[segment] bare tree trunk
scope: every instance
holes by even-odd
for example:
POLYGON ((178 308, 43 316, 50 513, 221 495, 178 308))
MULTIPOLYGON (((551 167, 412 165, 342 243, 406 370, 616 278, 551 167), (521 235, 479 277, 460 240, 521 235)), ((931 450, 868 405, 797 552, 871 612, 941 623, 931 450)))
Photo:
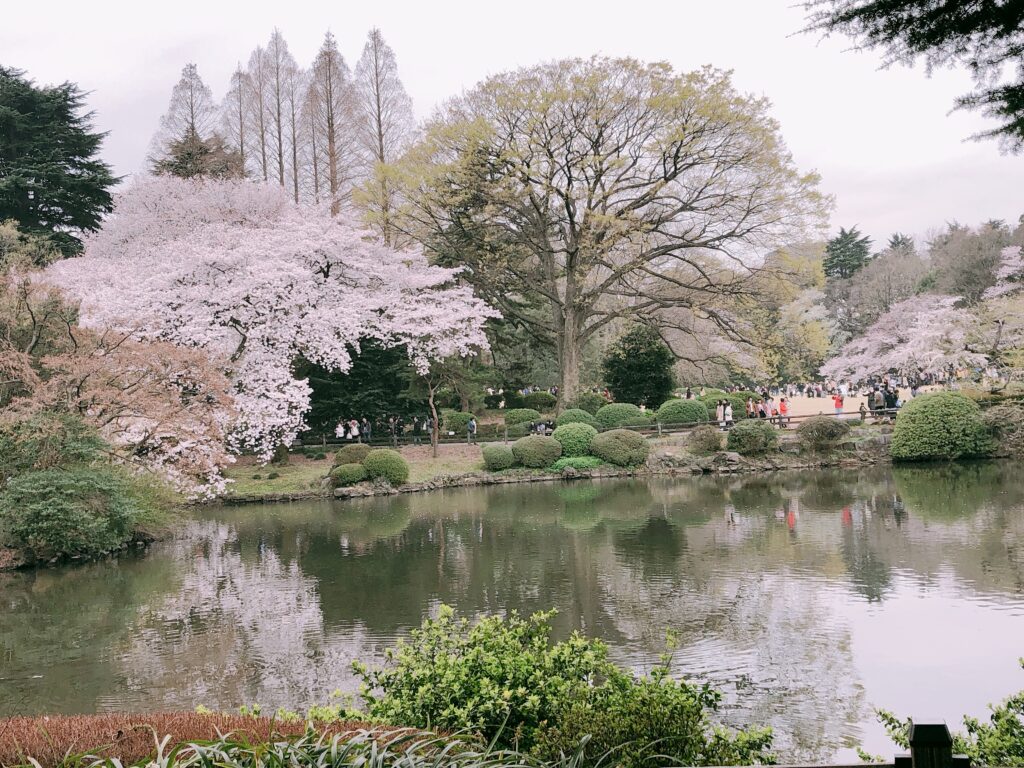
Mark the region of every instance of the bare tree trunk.
POLYGON ((560 365, 560 376, 557 411, 561 412, 579 395, 581 345, 580 330, 580 317, 573 311, 566 308, 561 314, 558 336, 558 349, 560 365))

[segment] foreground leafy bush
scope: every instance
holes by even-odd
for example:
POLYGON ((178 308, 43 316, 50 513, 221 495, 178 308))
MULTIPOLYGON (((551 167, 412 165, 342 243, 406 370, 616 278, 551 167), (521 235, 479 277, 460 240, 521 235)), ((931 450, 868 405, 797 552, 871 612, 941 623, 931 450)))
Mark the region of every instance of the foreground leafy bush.
POLYGON ((531 423, 541 420, 541 415, 537 410, 530 408, 513 408, 505 411, 504 417, 506 426, 531 423))
POLYGON ((749 419, 735 425, 728 431, 727 444, 728 449, 744 455, 755 455, 767 453, 775 449, 778 443, 777 431, 772 424, 764 421, 749 419))
POLYGON ((337 466, 348 464, 360 464, 373 449, 367 443, 353 443, 342 446, 335 454, 333 464, 337 466))
POLYGON ((485 444, 482 449, 483 458, 486 469, 493 471, 499 471, 513 467, 516 463, 516 459, 510 446, 499 444, 485 444))
POLYGON ((507 618, 488 615, 474 622, 455 618, 453 610, 443 605, 436 619, 429 619, 388 654, 388 666, 372 669, 356 662, 368 715, 387 722, 446 731, 471 730, 501 748, 532 750, 536 756, 558 761, 559 753, 574 754, 583 735, 591 735, 596 748, 587 751, 592 764, 608 746, 638 741, 626 761, 616 752, 615 765, 641 768, 642 760, 663 754, 666 758, 643 765, 690 765, 747 762, 770 757, 764 752, 771 743, 770 731, 753 731, 729 734, 710 725, 709 714, 718 704, 718 695, 707 688, 673 681, 664 670, 640 679, 610 663, 605 644, 575 634, 557 644, 551 641, 550 613, 538 613, 524 620, 514 612, 507 618), (731 753, 740 759, 723 759, 731 753))
MULTIPOLYGON (((465 412, 446 410, 443 414, 442 423, 445 430, 451 431, 460 436, 465 436, 467 433, 467 426, 471 418, 476 418, 474 414, 465 412)), ((480 419, 477 419, 478 424, 480 419)))
POLYGON ((556 427, 551 436, 561 444, 561 455, 567 457, 581 457, 589 454, 592 441, 598 433, 597 429, 585 423, 570 423, 556 427))
POLYGON ((582 392, 570 404, 571 408, 585 411, 593 415, 602 407, 607 404, 607 400, 601 395, 593 392, 582 392))
POLYGON ((567 468, 582 470, 592 469, 601 466, 604 462, 599 458, 595 456, 575 456, 573 457, 564 457, 557 460, 550 468, 555 471, 561 471, 567 468))
POLYGON ((381 478, 386 480, 393 486, 401 485, 408 480, 409 472, 409 466, 405 459, 396 451, 389 449, 375 449, 370 451, 362 462, 370 479, 376 479, 381 478))
POLYGON ((135 523, 150 513, 133 487, 132 481, 120 470, 109 466, 97 465, 27 471, 11 478, 0 495, 0 526, 15 545, 36 559, 46 559, 54 557, 95 556, 118 548, 131 539, 135 523))
POLYGON ((606 430, 625 426, 643 426, 651 423, 651 417, 642 411, 638 406, 628 403, 611 403, 600 408, 595 415, 598 425, 606 430))
POLYGON ((50 412, 41 412, 29 418, 0 426, 0 487, 7 478, 25 472, 106 460, 110 449, 94 430, 79 419, 70 415, 50 412))
POLYGON ((680 424, 689 424, 709 422, 709 410, 701 401, 693 399, 674 399, 667 401, 660 406, 657 412, 657 418, 660 423, 669 425, 680 424))
POLYGON ((919 396, 909 401, 898 412, 890 449, 893 459, 900 461, 914 461, 983 456, 994 450, 994 442, 981 414, 980 407, 967 397, 955 392, 939 392, 919 396))
POLYGON ((719 429, 710 425, 704 425, 696 428, 690 432, 687 443, 692 452, 696 454, 709 454, 717 452, 722 449, 722 434, 719 429))
POLYGON ((821 415, 817 415, 807 419, 798 426, 796 431, 803 445, 813 450, 819 450, 829 447, 847 435, 851 431, 848 422, 838 418, 821 415))
POLYGON ((549 411, 554 408, 557 402, 557 398, 549 392, 533 392, 523 397, 524 406, 529 409, 534 409, 543 412, 549 411))
POLYGON ((528 468, 542 468, 550 466, 561 456, 562 449, 560 443, 552 437, 537 435, 532 435, 516 440, 512 446, 513 454, 518 462, 528 468))
POLYGON ((348 463, 335 466, 330 472, 329 477, 332 487, 341 487, 353 485, 368 479, 368 473, 366 468, 362 464, 356 463, 348 463))
POLYGON ((643 436, 632 431, 621 429, 617 429, 598 434, 591 443, 591 452, 596 456, 609 463, 621 466, 633 466, 643 464, 646 460, 649 450, 649 443, 643 436))
POLYGON ((596 427, 598 423, 592 414, 585 410, 577 408, 571 408, 562 412, 556 419, 556 425, 561 426, 565 424, 576 423, 581 423, 588 424, 596 427))
POLYGON ((982 419, 998 442, 1000 450, 1005 454, 1016 457, 1024 456, 1024 407, 1019 403, 1012 403, 1006 402, 985 409, 982 413, 982 419))

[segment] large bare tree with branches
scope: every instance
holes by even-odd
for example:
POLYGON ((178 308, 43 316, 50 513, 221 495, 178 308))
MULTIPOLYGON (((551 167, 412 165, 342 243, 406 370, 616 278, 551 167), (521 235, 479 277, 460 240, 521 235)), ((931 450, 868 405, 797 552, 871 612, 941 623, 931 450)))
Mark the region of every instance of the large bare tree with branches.
POLYGON ((666 64, 645 64, 634 60, 596 58, 555 62, 492 77, 442 109, 428 125, 425 137, 407 156, 399 176, 404 184, 403 229, 422 240, 443 263, 465 265, 465 275, 485 298, 537 340, 555 345, 559 362, 562 404, 573 399, 579 387, 581 349, 587 340, 618 318, 665 315, 688 316, 733 334, 739 333, 727 298, 746 295, 757 256, 821 223, 828 201, 817 191, 817 176, 797 171, 764 99, 737 93, 726 73, 709 68, 681 75, 666 64))

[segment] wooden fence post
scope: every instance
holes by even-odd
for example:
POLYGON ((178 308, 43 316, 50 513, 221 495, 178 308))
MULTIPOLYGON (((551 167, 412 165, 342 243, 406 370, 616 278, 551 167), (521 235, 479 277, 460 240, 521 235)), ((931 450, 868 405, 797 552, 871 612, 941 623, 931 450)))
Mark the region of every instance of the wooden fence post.
POLYGON ((909 732, 910 755, 897 755, 894 760, 894 768, 970 768, 970 759, 963 755, 953 755, 953 740, 945 723, 911 723, 909 732))

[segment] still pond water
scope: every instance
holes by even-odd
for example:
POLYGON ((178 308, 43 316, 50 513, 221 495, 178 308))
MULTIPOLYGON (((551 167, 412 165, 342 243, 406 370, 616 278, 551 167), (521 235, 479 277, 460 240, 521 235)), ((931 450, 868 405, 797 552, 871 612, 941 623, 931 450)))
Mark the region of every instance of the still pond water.
POLYGON ((297 708, 326 700, 335 689, 353 690, 350 661, 379 659, 381 652, 444 602, 465 613, 558 609, 555 627, 561 637, 575 628, 607 640, 616 659, 643 670, 662 653, 666 628, 681 634, 673 665, 679 674, 714 683, 727 694, 721 717, 727 724, 771 723, 784 759, 850 757, 855 744, 886 755, 894 751, 872 716, 873 707, 952 723, 1024 687, 1018 657, 1024 655, 1024 478, 1012 464, 978 464, 935 468, 782 474, 772 476, 509 486, 346 502, 321 502, 202 509, 178 536, 141 554, 89 565, 0 576, 0 714, 210 708, 233 709, 243 702, 297 708))

